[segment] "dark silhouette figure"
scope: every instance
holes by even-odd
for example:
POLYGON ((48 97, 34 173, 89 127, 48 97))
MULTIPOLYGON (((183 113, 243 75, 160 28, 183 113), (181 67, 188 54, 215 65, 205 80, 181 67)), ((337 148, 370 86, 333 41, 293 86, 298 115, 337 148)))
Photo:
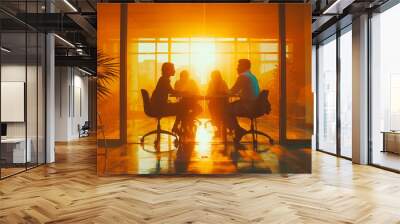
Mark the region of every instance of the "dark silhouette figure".
POLYGON ((217 127, 217 135, 221 136, 225 124, 224 120, 224 116, 227 112, 228 99, 227 97, 229 89, 226 83, 223 79, 219 70, 214 70, 211 74, 211 79, 208 84, 207 95, 210 99, 208 105, 209 110, 211 118, 213 125, 217 127))
POLYGON ((158 81, 155 89, 152 94, 151 99, 151 105, 152 109, 157 111, 165 116, 177 116, 172 130, 176 129, 176 127, 180 122, 182 118, 182 107, 181 103, 173 103, 168 101, 168 95, 178 93, 172 87, 170 81, 170 77, 175 75, 175 68, 173 63, 167 62, 162 64, 162 74, 158 81))
POLYGON ((228 122, 228 126, 235 131, 235 136, 234 140, 236 143, 239 142, 242 137, 246 132, 246 130, 240 126, 238 122, 237 117, 243 114, 246 114, 250 112, 259 94, 259 84, 257 78, 250 72, 251 64, 250 60, 246 59, 239 59, 237 69, 238 77, 234 85, 230 90, 230 94, 239 96, 239 100, 233 102, 229 104, 229 110, 227 114, 228 122))
POLYGON ((187 70, 183 70, 180 74, 180 79, 176 81, 175 85, 175 89, 180 97, 179 101, 182 107, 182 118, 179 129, 175 131, 181 135, 185 135, 185 137, 194 137, 195 132, 195 128, 194 121, 198 115, 202 112, 202 108, 198 101, 197 97, 199 96, 199 90, 198 86, 195 81, 190 78, 190 74, 187 70))
POLYGON ((190 78, 190 73, 186 70, 184 70, 180 72, 180 74, 179 81, 178 79, 175 83, 175 90, 179 92, 184 95, 198 95, 199 93, 199 89, 196 83, 193 79, 190 78))

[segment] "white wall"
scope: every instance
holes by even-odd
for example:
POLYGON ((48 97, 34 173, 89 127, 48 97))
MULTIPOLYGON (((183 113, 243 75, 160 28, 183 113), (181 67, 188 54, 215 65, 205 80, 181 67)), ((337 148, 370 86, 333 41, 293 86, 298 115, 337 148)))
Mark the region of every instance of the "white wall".
POLYGON ((68 122, 69 112, 68 110, 69 106, 69 94, 68 96, 70 79, 69 74, 69 68, 65 67, 56 67, 55 70, 55 128, 55 141, 68 141, 69 126, 68 122))
POLYGON ((75 69, 74 81, 73 86, 74 86, 73 90, 74 90, 73 94, 74 94, 73 98, 74 100, 73 104, 74 106, 72 109, 72 127, 73 127, 71 131, 72 136, 77 137, 78 137, 79 133, 77 128, 78 124, 83 125, 85 121, 88 121, 88 78, 86 77, 81 76, 81 72, 76 75, 76 71, 75 69))
MULTIPOLYGON (((1 66, 1 76, 2 74, 1 80, 6 82, 11 81, 26 82, 25 77, 26 73, 25 69, 25 65, 11 64, 6 64, 1 66)), ((8 137, 25 137, 25 122, 7 122, 7 133, 8 137)), ((36 107, 36 88, 27 88, 27 97, 28 97, 27 101, 28 107, 36 107), (35 104, 30 105, 33 101, 35 104)), ((28 122, 34 121, 36 124, 36 113, 27 113, 28 122)), ((28 74, 35 73, 36 75, 36 67, 28 66, 27 68, 28 74)), ((36 80, 31 80, 30 78, 29 83, 30 86, 36 86, 36 80)), ((28 124, 28 128, 35 126, 28 124)), ((8 108, 2 108, 2 110, 6 110, 8 108)), ((34 128, 36 129, 36 125, 34 128)), ((29 134, 29 129, 28 132, 29 134)))
POLYGON ((85 75, 75 68, 69 67, 56 67, 56 76, 55 107, 55 125, 56 129, 55 136, 55 141, 67 141, 79 138, 78 125, 83 125, 85 121, 88 121, 88 78, 82 75, 85 75))
MULTIPOLYGON (((18 81, 25 82, 25 64, 23 65, 13 64, 15 65, 2 65, 1 68, 1 81, 18 81)), ((10 123, 7 123, 7 137, 25 137, 25 123, 23 122, 14 122, 10 123)), ((8 108, 1 108, 2 110, 6 110, 8 108)))

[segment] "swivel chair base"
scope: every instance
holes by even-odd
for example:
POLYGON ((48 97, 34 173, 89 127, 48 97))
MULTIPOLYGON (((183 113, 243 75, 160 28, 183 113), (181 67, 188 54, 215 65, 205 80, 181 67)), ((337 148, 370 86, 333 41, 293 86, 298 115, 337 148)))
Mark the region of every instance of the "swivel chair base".
POLYGON ((252 141, 254 149, 254 151, 258 152, 262 152, 267 150, 258 150, 258 136, 262 136, 266 137, 269 141, 269 142, 272 146, 274 143, 274 139, 273 141, 272 137, 265 133, 257 130, 256 125, 256 121, 255 119, 251 119, 251 126, 250 130, 246 131, 243 135, 242 137, 248 134, 252 134, 252 141))
MULTIPOLYGON (((145 139, 146 137, 151 135, 156 134, 156 138, 154 142, 154 148, 157 150, 154 152, 160 152, 161 136, 161 134, 164 134, 169 135, 175 137, 174 142, 174 146, 177 147, 179 146, 179 139, 177 135, 169 131, 162 129, 161 128, 160 123, 160 119, 158 119, 157 122, 157 129, 149 132, 142 136, 140 140, 140 142, 143 146, 144 145, 145 139)), ((173 151, 174 149, 170 150, 167 151, 173 151)))

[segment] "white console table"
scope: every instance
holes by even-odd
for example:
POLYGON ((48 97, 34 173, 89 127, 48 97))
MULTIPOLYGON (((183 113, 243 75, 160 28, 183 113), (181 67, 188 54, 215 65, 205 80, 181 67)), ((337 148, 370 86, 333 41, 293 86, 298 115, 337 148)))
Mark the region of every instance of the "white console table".
POLYGON ((25 152, 25 138, 7 138, 5 139, 1 139, 1 143, 2 157, 4 158, 3 154, 12 154, 12 161, 8 161, 16 164, 28 162, 31 162, 31 156, 32 158, 31 149, 32 142, 30 138, 27 139, 26 155, 25 152))

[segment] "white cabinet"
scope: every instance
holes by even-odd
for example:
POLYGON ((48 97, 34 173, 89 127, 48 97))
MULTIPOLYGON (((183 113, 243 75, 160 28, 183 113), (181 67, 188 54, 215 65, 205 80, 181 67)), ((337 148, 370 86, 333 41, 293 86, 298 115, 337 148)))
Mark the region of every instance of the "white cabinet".
POLYGON ((8 138, 6 139, 2 139, 1 142, 2 148, 2 152, 7 152, 7 155, 5 159, 8 163, 14 163, 18 164, 20 163, 31 162, 32 160, 32 152, 31 154, 32 143, 31 139, 27 139, 26 143, 24 138, 8 138), (27 142, 26 152, 25 149, 25 145, 27 142))

